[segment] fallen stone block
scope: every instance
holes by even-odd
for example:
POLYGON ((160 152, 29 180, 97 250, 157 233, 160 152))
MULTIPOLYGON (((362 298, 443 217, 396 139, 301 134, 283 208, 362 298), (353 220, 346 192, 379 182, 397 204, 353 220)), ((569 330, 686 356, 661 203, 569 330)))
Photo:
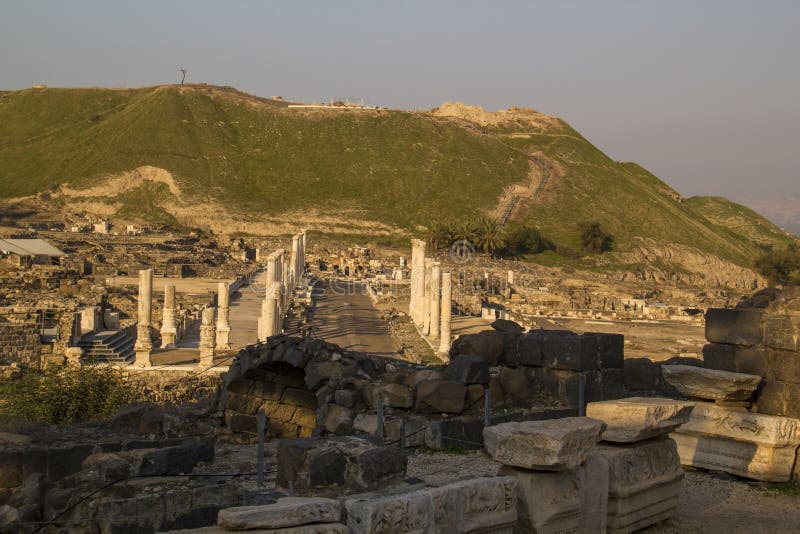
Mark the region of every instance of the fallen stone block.
POLYGON ((489 366, 486 361, 474 357, 463 355, 459 355, 446 366, 443 373, 443 377, 447 380, 459 382, 466 384, 488 384, 489 380, 489 366))
POLYGON ((671 435, 677 443, 681 461, 684 465, 727 472, 752 479, 777 482, 790 480, 794 458, 800 442, 800 420, 791 418, 744 412, 707 403, 697 403, 688 422, 671 435))
POLYGON ((406 409, 411 408, 414 404, 414 395, 412 389, 407 386, 401 384, 389 383, 377 388, 376 395, 376 399, 381 399, 385 406, 402 408, 406 409))
POLYGON ((600 402, 590 402, 586 408, 586 416, 606 422, 607 427, 601 436, 604 441, 623 443, 630 443, 643 440, 671 432, 681 425, 688 422, 692 411, 693 403, 661 398, 632 397, 623 399, 600 402))
POLYGON ((278 467, 276 484, 286 489, 293 481, 297 492, 310 492, 317 489, 334 488, 362 491, 367 490, 379 484, 395 481, 405 475, 407 458, 397 446, 382 446, 365 437, 344 436, 340 437, 283 439, 278 441, 276 453, 278 467))
POLYGON ((417 387, 416 398, 415 411, 422 413, 461 413, 464 408, 466 393, 466 387, 463 383, 445 380, 421 382, 417 387))
POLYGON ((319 498, 304 498, 288 497, 279 500, 273 504, 258 506, 249 506, 237 507, 220 510, 218 517, 218 526, 234 530, 271 529, 300 526, 314 523, 329 523, 338 522, 341 517, 341 510, 339 501, 333 499, 319 498))
POLYGON ((572 470, 558 471, 536 471, 503 465, 498 474, 516 478, 518 520, 515 532, 553 533, 574 532, 605 532, 608 494, 608 464, 604 457, 591 453, 583 464, 572 470))
POLYGON ((502 358, 505 346, 506 334, 495 330, 491 330, 460 336, 455 339, 449 352, 451 360, 461 354, 479 358, 487 362, 490 366, 497 365, 502 358))
POLYGON ((513 477, 504 477, 483 477, 454 482, 426 490, 431 495, 434 511, 434 520, 436 532, 457 532, 461 533, 482 532, 496 532, 500 529, 510 529, 517 521, 518 514, 517 503, 517 479, 513 477))
POLYGON ((597 453, 608 461, 608 487, 607 532, 618 533, 626 533, 633 532, 674 516, 677 512, 683 474, 675 443, 672 439, 661 437, 631 444, 617 445, 602 443, 596 449, 597 453))
POLYGON ((763 340, 762 321, 763 312, 759 310, 739 309, 709 308, 706 313, 706 339, 711 342, 737 345, 756 346, 761 344, 763 340))
POLYGON ((662 370, 664 378, 683 395, 704 399, 726 401, 746 401, 752 397, 762 380, 761 376, 738 373, 685 365, 663 365, 662 370))
POLYGON ((484 440, 487 451, 495 461, 507 465, 531 469, 537 469, 553 471, 573 469, 585 461, 588 454, 598 441, 606 426, 602 421, 585 417, 569 417, 563 419, 500 424, 483 429, 484 440))
POLYGON ((403 533, 414 534, 432 534, 436 533, 433 501, 430 491, 420 490, 411 492, 385 496, 366 495, 350 497, 343 502, 347 512, 347 525, 353 534, 403 533))

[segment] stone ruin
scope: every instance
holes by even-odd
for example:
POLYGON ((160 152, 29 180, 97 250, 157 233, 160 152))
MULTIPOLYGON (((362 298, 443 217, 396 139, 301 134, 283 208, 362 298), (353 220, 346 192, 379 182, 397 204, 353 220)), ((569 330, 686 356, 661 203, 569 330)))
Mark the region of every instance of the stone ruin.
MULTIPOLYGON (((205 420, 220 427, 173 434, 168 432, 170 418, 160 419, 155 447, 138 440, 94 439, 96 443, 64 454, 43 449, 46 483, 67 495, 73 487, 85 488, 118 474, 153 473, 157 467, 189 471, 213 460, 214 448, 204 445, 208 436, 233 442, 254 442, 258 435, 259 410, 266 412, 265 436, 275 441, 276 491, 223 483, 213 490, 201 485, 185 491, 169 485, 169 500, 147 492, 125 500, 118 494, 81 504, 69 519, 75 524, 102 524, 99 531, 112 532, 122 524, 141 532, 215 524, 208 532, 261 529, 265 532, 632 532, 676 516, 683 477, 682 465, 727 472, 757 480, 786 481, 796 476, 800 421, 788 415, 761 413, 766 379, 791 384, 791 373, 768 364, 786 361, 765 334, 775 315, 794 321, 793 300, 777 295, 754 315, 752 307, 722 313, 711 310, 705 362, 656 365, 663 396, 631 397, 622 352, 622 336, 551 331, 524 332, 499 320, 492 331, 459 337, 450 348, 448 365, 427 366, 347 351, 320 340, 279 335, 241 350, 220 384, 219 393, 205 420), (483 449, 496 467, 493 474, 431 482, 407 477, 408 448, 422 446, 440 449, 450 447, 483 449), (743 353, 762 351, 768 365, 765 375, 710 368, 715 351, 743 353), (747 326, 751 316, 759 316, 760 327, 747 326), (488 425, 483 407, 491 404, 488 425), (73 466, 58 475, 60 465, 73 466)), ((41 493, 42 481, 24 451, 31 445, 0 445, 5 464, 21 466, 2 471, 4 482, 13 479, 0 493, 7 504, 0 513, 29 514, 30 495, 41 493)), ((132 415, 120 415, 118 428, 134 429, 142 424, 132 415)))
POLYGON ((594 417, 569 417, 549 420, 501 423, 484 429, 485 451, 495 462, 495 476, 476 476, 434 483, 405 478, 405 450, 375 437, 294 438, 279 441, 278 450, 278 490, 289 488, 301 496, 282 497, 270 504, 221 509, 215 532, 262 529, 266 532, 374 533, 423 533, 446 532, 469 533, 632 532, 675 516, 683 475, 675 444, 666 434, 688 421, 692 403, 655 398, 637 398, 588 404, 587 409, 594 417))

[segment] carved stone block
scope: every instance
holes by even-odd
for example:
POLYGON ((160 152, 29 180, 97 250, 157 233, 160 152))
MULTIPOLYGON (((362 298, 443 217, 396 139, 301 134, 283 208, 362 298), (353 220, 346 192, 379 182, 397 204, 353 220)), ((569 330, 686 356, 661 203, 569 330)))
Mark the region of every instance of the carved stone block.
POLYGON ((669 433, 679 426, 688 422, 693 405, 693 403, 663 398, 632 397, 623 399, 600 402, 592 402, 588 404, 586 410, 587 416, 605 422, 608 426, 601 436, 604 441, 630 443, 669 433))
POLYGON ((673 516, 677 511, 683 473, 674 440, 662 437, 630 444, 616 445, 601 443, 597 448, 597 453, 608 461, 608 499, 607 532, 622 533, 633 532, 673 516))

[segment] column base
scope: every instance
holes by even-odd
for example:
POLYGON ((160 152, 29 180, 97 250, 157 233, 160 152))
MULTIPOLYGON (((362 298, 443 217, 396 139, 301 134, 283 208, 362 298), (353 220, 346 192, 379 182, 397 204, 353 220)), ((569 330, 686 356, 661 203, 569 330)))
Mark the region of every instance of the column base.
POLYGON ((136 367, 151 367, 151 350, 135 350, 135 359, 133 365, 136 367))

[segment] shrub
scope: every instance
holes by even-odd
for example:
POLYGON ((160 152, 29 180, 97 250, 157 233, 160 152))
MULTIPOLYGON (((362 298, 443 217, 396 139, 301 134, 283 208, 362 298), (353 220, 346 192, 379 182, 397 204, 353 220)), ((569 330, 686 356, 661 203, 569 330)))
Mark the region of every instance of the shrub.
POLYGON ((552 241, 543 236, 538 228, 534 226, 520 226, 511 230, 508 234, 505 241, 505 247, 509 254, 515 256, 519 256, 525 254, 538 254, 548 250, 554 250, 555 246, 552 241))
POLYGON ((581 243, 584 249, 590 252, 597 253, 602 253, 611 250, 614 241, 614 237, 603 229, 599 222, 582 222, 577 226, 579 227, 581 243))
POLYGON ((800 250, 795 246, 790 246, 780 251, 766 250, 755 262, 756 270, 769 281, 770 285, 800 285, 800 250))
POLYGON ((18 420, 35 423, 60 424, 69 424, 87 420, 107 417, 113 415, 120 407, 137 401, 139 396, 136 390, 125 378, 121 370, 110 366, 89 365, 80 367, 52 366, 43 371, 33 370, 24 370, 19 377, 0 379, 0 418, 10 420, 18 420))

